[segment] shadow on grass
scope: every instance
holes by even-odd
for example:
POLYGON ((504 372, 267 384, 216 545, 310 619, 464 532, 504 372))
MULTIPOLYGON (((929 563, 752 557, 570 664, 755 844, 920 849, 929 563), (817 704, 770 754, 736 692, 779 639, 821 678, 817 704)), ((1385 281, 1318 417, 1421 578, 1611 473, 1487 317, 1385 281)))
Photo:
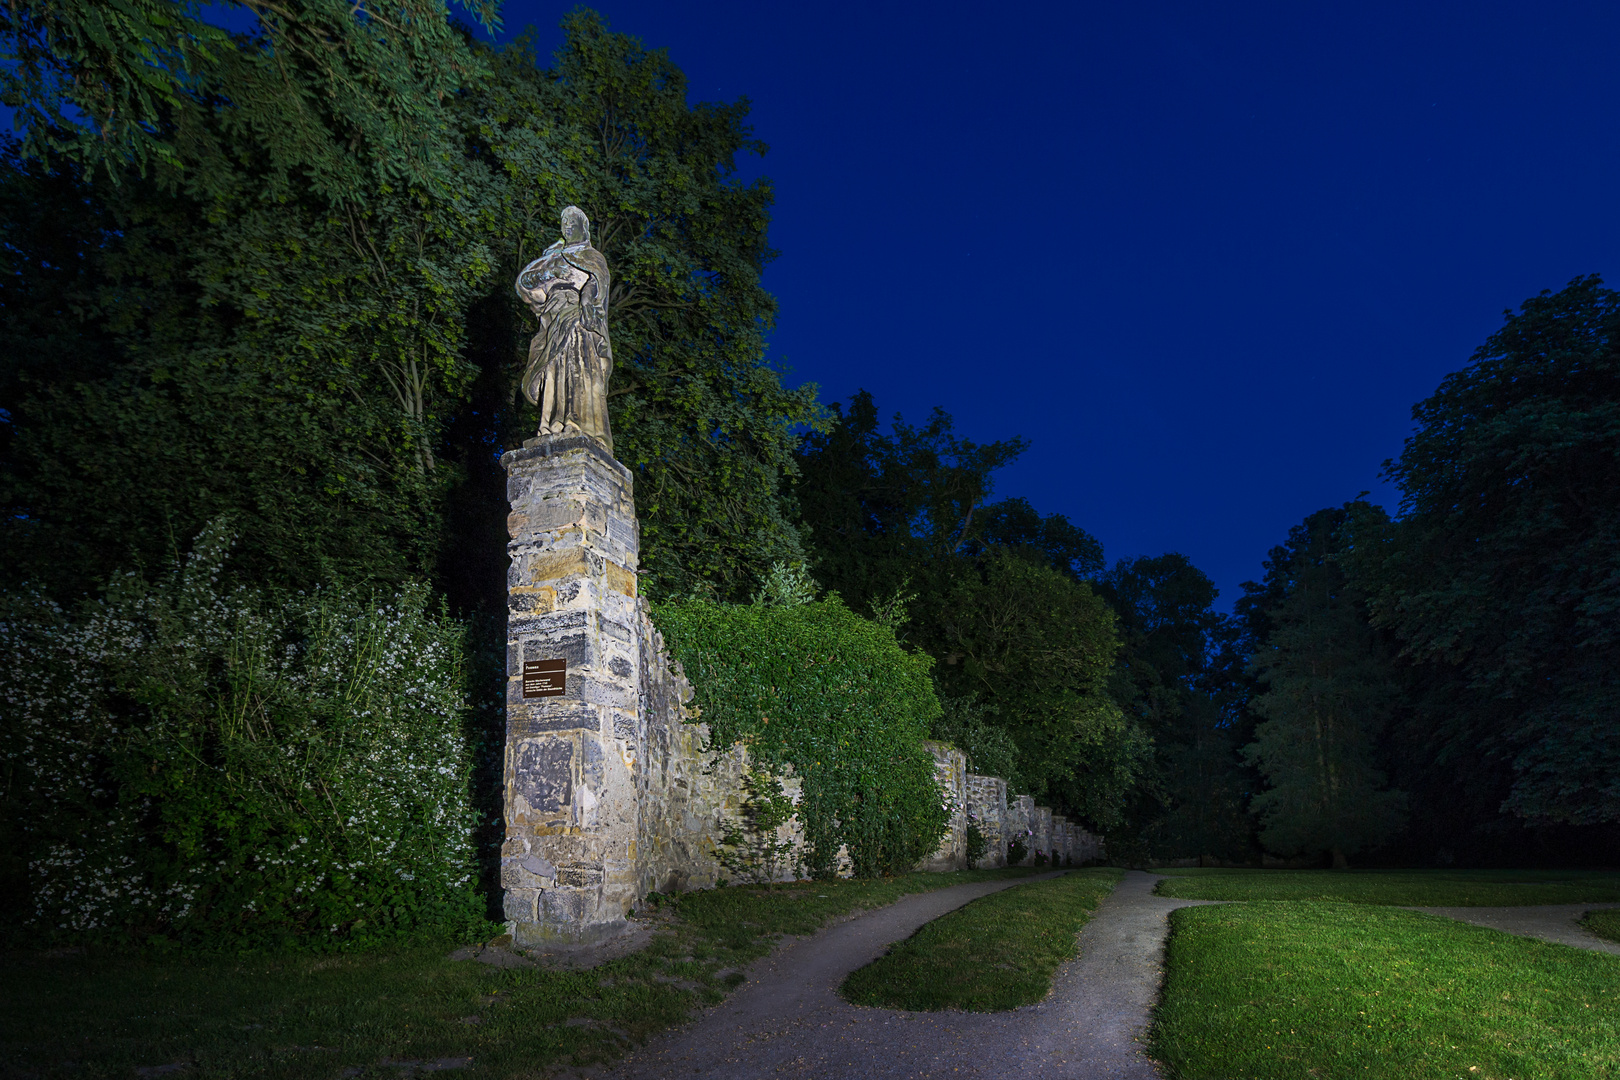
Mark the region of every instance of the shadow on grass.
POLYGON ((689 1016, 694 1007, 717 1003, 741 981, 741 967, 772 950, 782 934, 810 934, 835 918, 893 902, 904 895, 971 882, 1029 875, 1029 869, 906 875, 889 879, 728 888, 682 895, 658 913, 658 929, 646 950, 586 971, 564 972, 533 968, 503 969, 445 959, 455 941, 332 956, 183 954, 88 951, 14 952, 3 957, 8 977, 0 983, 0 1058, 5 1076, 88 1079, 153 1075, 171 1065, 173 1075, 307 1080, 400 1075, 399 1061, 465 1065, 464 1077, 528 1075, 556 1065, 604 1062, 689 1016))

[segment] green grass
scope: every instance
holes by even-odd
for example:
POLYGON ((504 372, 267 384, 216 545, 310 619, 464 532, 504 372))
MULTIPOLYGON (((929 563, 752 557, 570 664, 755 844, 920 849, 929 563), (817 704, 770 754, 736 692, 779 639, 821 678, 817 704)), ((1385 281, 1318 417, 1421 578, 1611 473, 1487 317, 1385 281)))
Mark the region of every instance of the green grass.
POLYGON ((1161 882, 1156 891, 1161 895, 1181 898, 1244 901, 1265 900, 1324 901, 1407 906, 1508 906, 1620 901, 1620 872, 1370 870, 1366 871, 1205 869, 1198 871, 1167 870, 1160 872, 1181 875, 1161 882))
POLYGON ((1620 909, 1605 910, 1589 912, 1582 921, 1583 927, 1594 935, 1620 944, 1620 909))
POLYGON ((1166 984, 1154 1027, 1152 1052, 1178 1080, 1405 1080, 1411 1078, 1486 1080, 1595 1080, 1620 1076, 1620 957, 1568 948, 1414 912, 1351 904, 1256 902, 1241 905, 1189 908, 1173 912, 1166 984))
POLYGON ((877 961, 849 975, 840 992, 854 1004, 910 1010, 961 1009, 975 1011, 1007 1010, 1045 999, 1057 967, 1075 956, 1076 936, 1098 904, 1123 875, 1116 869, 1079 870, 1060 878, 1020 886, 984 897, 928 924, 877 961))
POLYGON ((568 973, 447 961, 452 944, 333 956, 181 956, 91 951, 84 954, 12 953, 0 958, 0 1076, 130 1080, 132 1068, 185 1063, 191 1076, 333 1079, 349 1068, 366 1077, 396 1077, 400 1072, 381 1061, 472 1057, 473 1068, 453 1075, 471 1078, 539 1075, 552 1066, 601 1062, 688 1016, 694 1006, 719 1002, 742 978, 739 967, 771 950, 778 935, 811 933, 836 916, 893 902, 908 893, 1032 873, 1016 870, 907 875, 885 880, 729 888, 686 894, 671 905, 676 915, 643 952, 587 971, 568 973))

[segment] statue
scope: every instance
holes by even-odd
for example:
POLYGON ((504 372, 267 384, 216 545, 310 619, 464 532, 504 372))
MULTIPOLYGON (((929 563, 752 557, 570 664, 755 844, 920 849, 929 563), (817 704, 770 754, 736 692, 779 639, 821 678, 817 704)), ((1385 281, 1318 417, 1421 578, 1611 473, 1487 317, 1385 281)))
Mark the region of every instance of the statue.
POLYGON ((607 324, 610 275, 604 256, 590 245, 589 220, 579 208, 569 205, 561 214, 562 237, 522 270, 515 285, 518 295, 539 317, 540 328, 532 340, 521 386, 528 400, 540 406, 539 436, 585 435, 598 439, 611 454, 612 442, 607 409, 607 388, 613 362, 607 324))

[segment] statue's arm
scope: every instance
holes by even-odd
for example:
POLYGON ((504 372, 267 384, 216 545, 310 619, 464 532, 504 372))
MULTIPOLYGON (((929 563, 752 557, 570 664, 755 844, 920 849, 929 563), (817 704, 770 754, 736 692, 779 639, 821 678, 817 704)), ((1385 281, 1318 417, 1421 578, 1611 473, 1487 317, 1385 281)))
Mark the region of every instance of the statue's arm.
POLYGON ((588 249, 571 258, 570 262, 589 276, 590 280, 583 291, 582 300, 585 311, 585 326, 603 338, 605 343, 608 339, 608 306, 610 294, 611 277, 605 258, 596 249, 588 249))

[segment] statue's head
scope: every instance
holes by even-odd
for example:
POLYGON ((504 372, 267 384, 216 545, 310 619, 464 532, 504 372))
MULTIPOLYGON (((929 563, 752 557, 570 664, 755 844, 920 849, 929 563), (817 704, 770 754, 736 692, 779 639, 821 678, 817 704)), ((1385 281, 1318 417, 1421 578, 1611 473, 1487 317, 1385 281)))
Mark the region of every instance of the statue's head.
POLYGON ((561 216, 562 236, 567 244, 589 243, 589 221, 584 212, 577 207, 570 205, 563 210, 561 216))

